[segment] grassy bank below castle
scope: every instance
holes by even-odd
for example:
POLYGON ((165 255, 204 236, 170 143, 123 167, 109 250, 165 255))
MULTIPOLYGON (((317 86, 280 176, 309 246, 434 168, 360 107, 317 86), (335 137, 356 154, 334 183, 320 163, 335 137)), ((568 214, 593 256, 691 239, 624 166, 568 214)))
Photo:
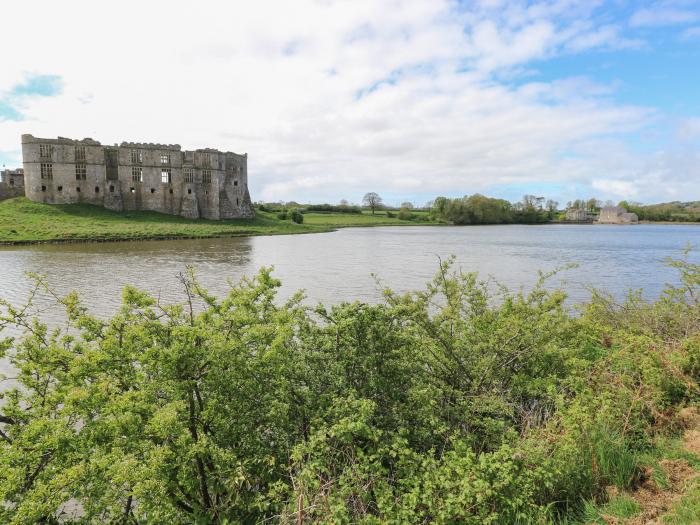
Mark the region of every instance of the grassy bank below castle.
POLYGON ((340 227, 419 224, 388 217, 384 213, 359 215, 327 213, 309 213, 304 215, 304 224, 296 224, 288 220, 279 220, 275 213, 258 212, 256 218, 251 220, 240 219, 221 221, 195 220, 153 212, 141 211, 129 211, 118 213, 88 204, 52 205, 32 202, 25 198, 21 197, 0 202, 0 243, 5 244, 43 242, 94 241, 109 241, 170 238, 192 238, 307 233, 330 231, 340 227))

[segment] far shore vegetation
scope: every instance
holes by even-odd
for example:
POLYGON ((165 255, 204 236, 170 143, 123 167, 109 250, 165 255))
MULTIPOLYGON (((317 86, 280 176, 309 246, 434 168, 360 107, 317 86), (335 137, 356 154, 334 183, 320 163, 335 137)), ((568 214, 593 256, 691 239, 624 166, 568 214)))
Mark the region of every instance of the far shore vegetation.
MULTIPOLYGON (((362 205, 354 205, 342 200, 339 204, 302 204, 295 202, 255 203, 256 218, 217 221, 185 219, 181 217, 146 211, 115 212, 87 204, 50 205, 33 202, 21 196, 0 202, 0 244, 16 244, 46 242, 64 242, 194 238, 309 233, 325 232, 344 227, 418 225, 538 224, 564 222, 566 209, 585 209, 593 219, 603 206, 614 204, 593 199, 571 201, 562 209, 558 202, 527 194, 516 203, 476 194, 459 198, 439 197, 419 207, 407 201, 396 207, 387 206, 376 192, 365 194, 362 205)), ((700 202, 679 202, 651 205, 622 201, 619 205, 636 214, 641 221, 699 223, 700 219, 700 202)))

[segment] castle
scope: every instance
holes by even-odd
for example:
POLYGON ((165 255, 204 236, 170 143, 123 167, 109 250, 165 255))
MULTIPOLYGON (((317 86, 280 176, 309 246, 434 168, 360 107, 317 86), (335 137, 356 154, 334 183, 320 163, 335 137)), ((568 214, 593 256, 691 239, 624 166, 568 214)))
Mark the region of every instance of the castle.
POLYGON ((149 210, 191 218, 202 218, 215 220, 235 218, 253 218, 254 214, 247 183, 247 156, 208 148, 182 152, 180 145, 123 142, 119 145, 107 146, 89 138, 74 140, 66 138, 45 139, 26 134, 21 136, 24 170, 24 189, 26 197, 33 201, 53 204, 76 203, 82 202, 103 206, 114 211, 131 210, 149 210))
POLYGON ((618 206, 606 206, 601 209, 598 221, 599 224, 639 224, 638 216, 634 213, 629 213, 625 208, 618 206))

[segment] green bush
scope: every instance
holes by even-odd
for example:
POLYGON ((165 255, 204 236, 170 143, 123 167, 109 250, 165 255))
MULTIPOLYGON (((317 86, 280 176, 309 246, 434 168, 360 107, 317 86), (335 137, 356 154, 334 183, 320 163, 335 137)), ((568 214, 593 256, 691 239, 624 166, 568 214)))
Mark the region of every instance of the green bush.
MULTIPOLYGON (((75 294, 59 299, 66 311, 66 325, 51 329, 28 314, 32 310, 0 301, 0 325, 22 329, 25 335, 0 340, 0 354, 15 367, 17 383, 6 386, 0 406, 0 523, 55 523, 61 508, 78 502, 83 510, 79 523, 392 523, 541 524, 598 512, 608 486, 633 487, 658 435, 662 435, 675 411, 697 396, 697 342, 700 335, 698 267, 676 262, 684 283, 650 304, 632 296, 620 306, 598 292, 581 312, 571 312, 561 291, 547 291, 543 280, 529 293, 496 289, 475 275, 453 271, 448 260, 422 291, 400 294, 386 290, 382 304, 347 303, 311 309, 303 304, 301 293, 281 302, 276 295, 280 285, 268 269, 235 285, 225 298, 212 297, 200 286, 191 271, 181 278, 188 301, 167 306, 145 292, 126 287, 119 311, 109 320, 91 316, 75 294)), ((603 509, 626 517, 636 512, 631 502, 613 499, 603 509)), ((37 291, 48 286, 37 279, 37 291)))
POLYGON ((412 220, 414 217, 414 215, 409 208, 401 208, 398 214, 398 219, 401 220, 412 220))
POLYGON ((303 214, 297 209, 295 209, 290 212, 289 217, 294 223, 301 224, 303 223, 304 219, 303 214))
POLYGON ((289 215, 287 211, 282 211, 277 214, 277 218, 281 220, 287 220, 289 217, 289 215))

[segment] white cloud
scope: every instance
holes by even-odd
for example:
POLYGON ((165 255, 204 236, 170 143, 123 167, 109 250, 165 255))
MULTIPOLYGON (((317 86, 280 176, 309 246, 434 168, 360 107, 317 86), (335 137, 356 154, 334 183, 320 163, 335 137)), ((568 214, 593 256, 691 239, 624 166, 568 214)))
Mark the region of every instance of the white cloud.
POLYGON ((644 7, 637 10, 633 13, 630 19, 630 26, 637 27, 664 26, 691 23, 700 19, 700 15, 697 3, 693 0, 663 0, 652 3, 650 7, 644 7))
POLYGON ((691 27, 684 30, 681 34, 681 38, 684 40, 689 40, 700 39, 700 26, 694 26, 696 27, 691 27))
MULTIPOLYGON (((129 139, 180 144, 188 148, 210 146, 248 153, 251 188, 253 199, 318 200, 359 199, 366 190, 424 195, 469 193, 496 185, 535 182, 574 182, 591 185, 593 180, 629 180, 632 169, 617 160, 623 148, 612 138, 641 129, 655 114, 650 108, 617 105, 607 99, 617 86, 596 83, 581 77, 523 84, 522 72, 539 60, 583 50, 628 47, 638 42, 621 34, 620 27, 595 19, 596 2, 557 0, 537 2, 481 1, 459 11, 450 0, 261 1, 242 5, 226 2, 138 2, 126 0, 108 14, 88 1, 31 3, 14 2, 5 7, 4 41, 23 45, 3 48, 0 93, 21 81, 27 71, 62 76, 64 89, 60 96, 33 100, 23 111, 28 121, 0 123, 0 150, 15 151, 24 131, 40 136, 91 136, 107 144, 129 139), (605 155, 587 149, 594 139, 611 150, 605 155), (32 19, 31 25, 12 22, 32 19)), ((624 186, 598 182, 602 191, 614 192, 624 186)))

